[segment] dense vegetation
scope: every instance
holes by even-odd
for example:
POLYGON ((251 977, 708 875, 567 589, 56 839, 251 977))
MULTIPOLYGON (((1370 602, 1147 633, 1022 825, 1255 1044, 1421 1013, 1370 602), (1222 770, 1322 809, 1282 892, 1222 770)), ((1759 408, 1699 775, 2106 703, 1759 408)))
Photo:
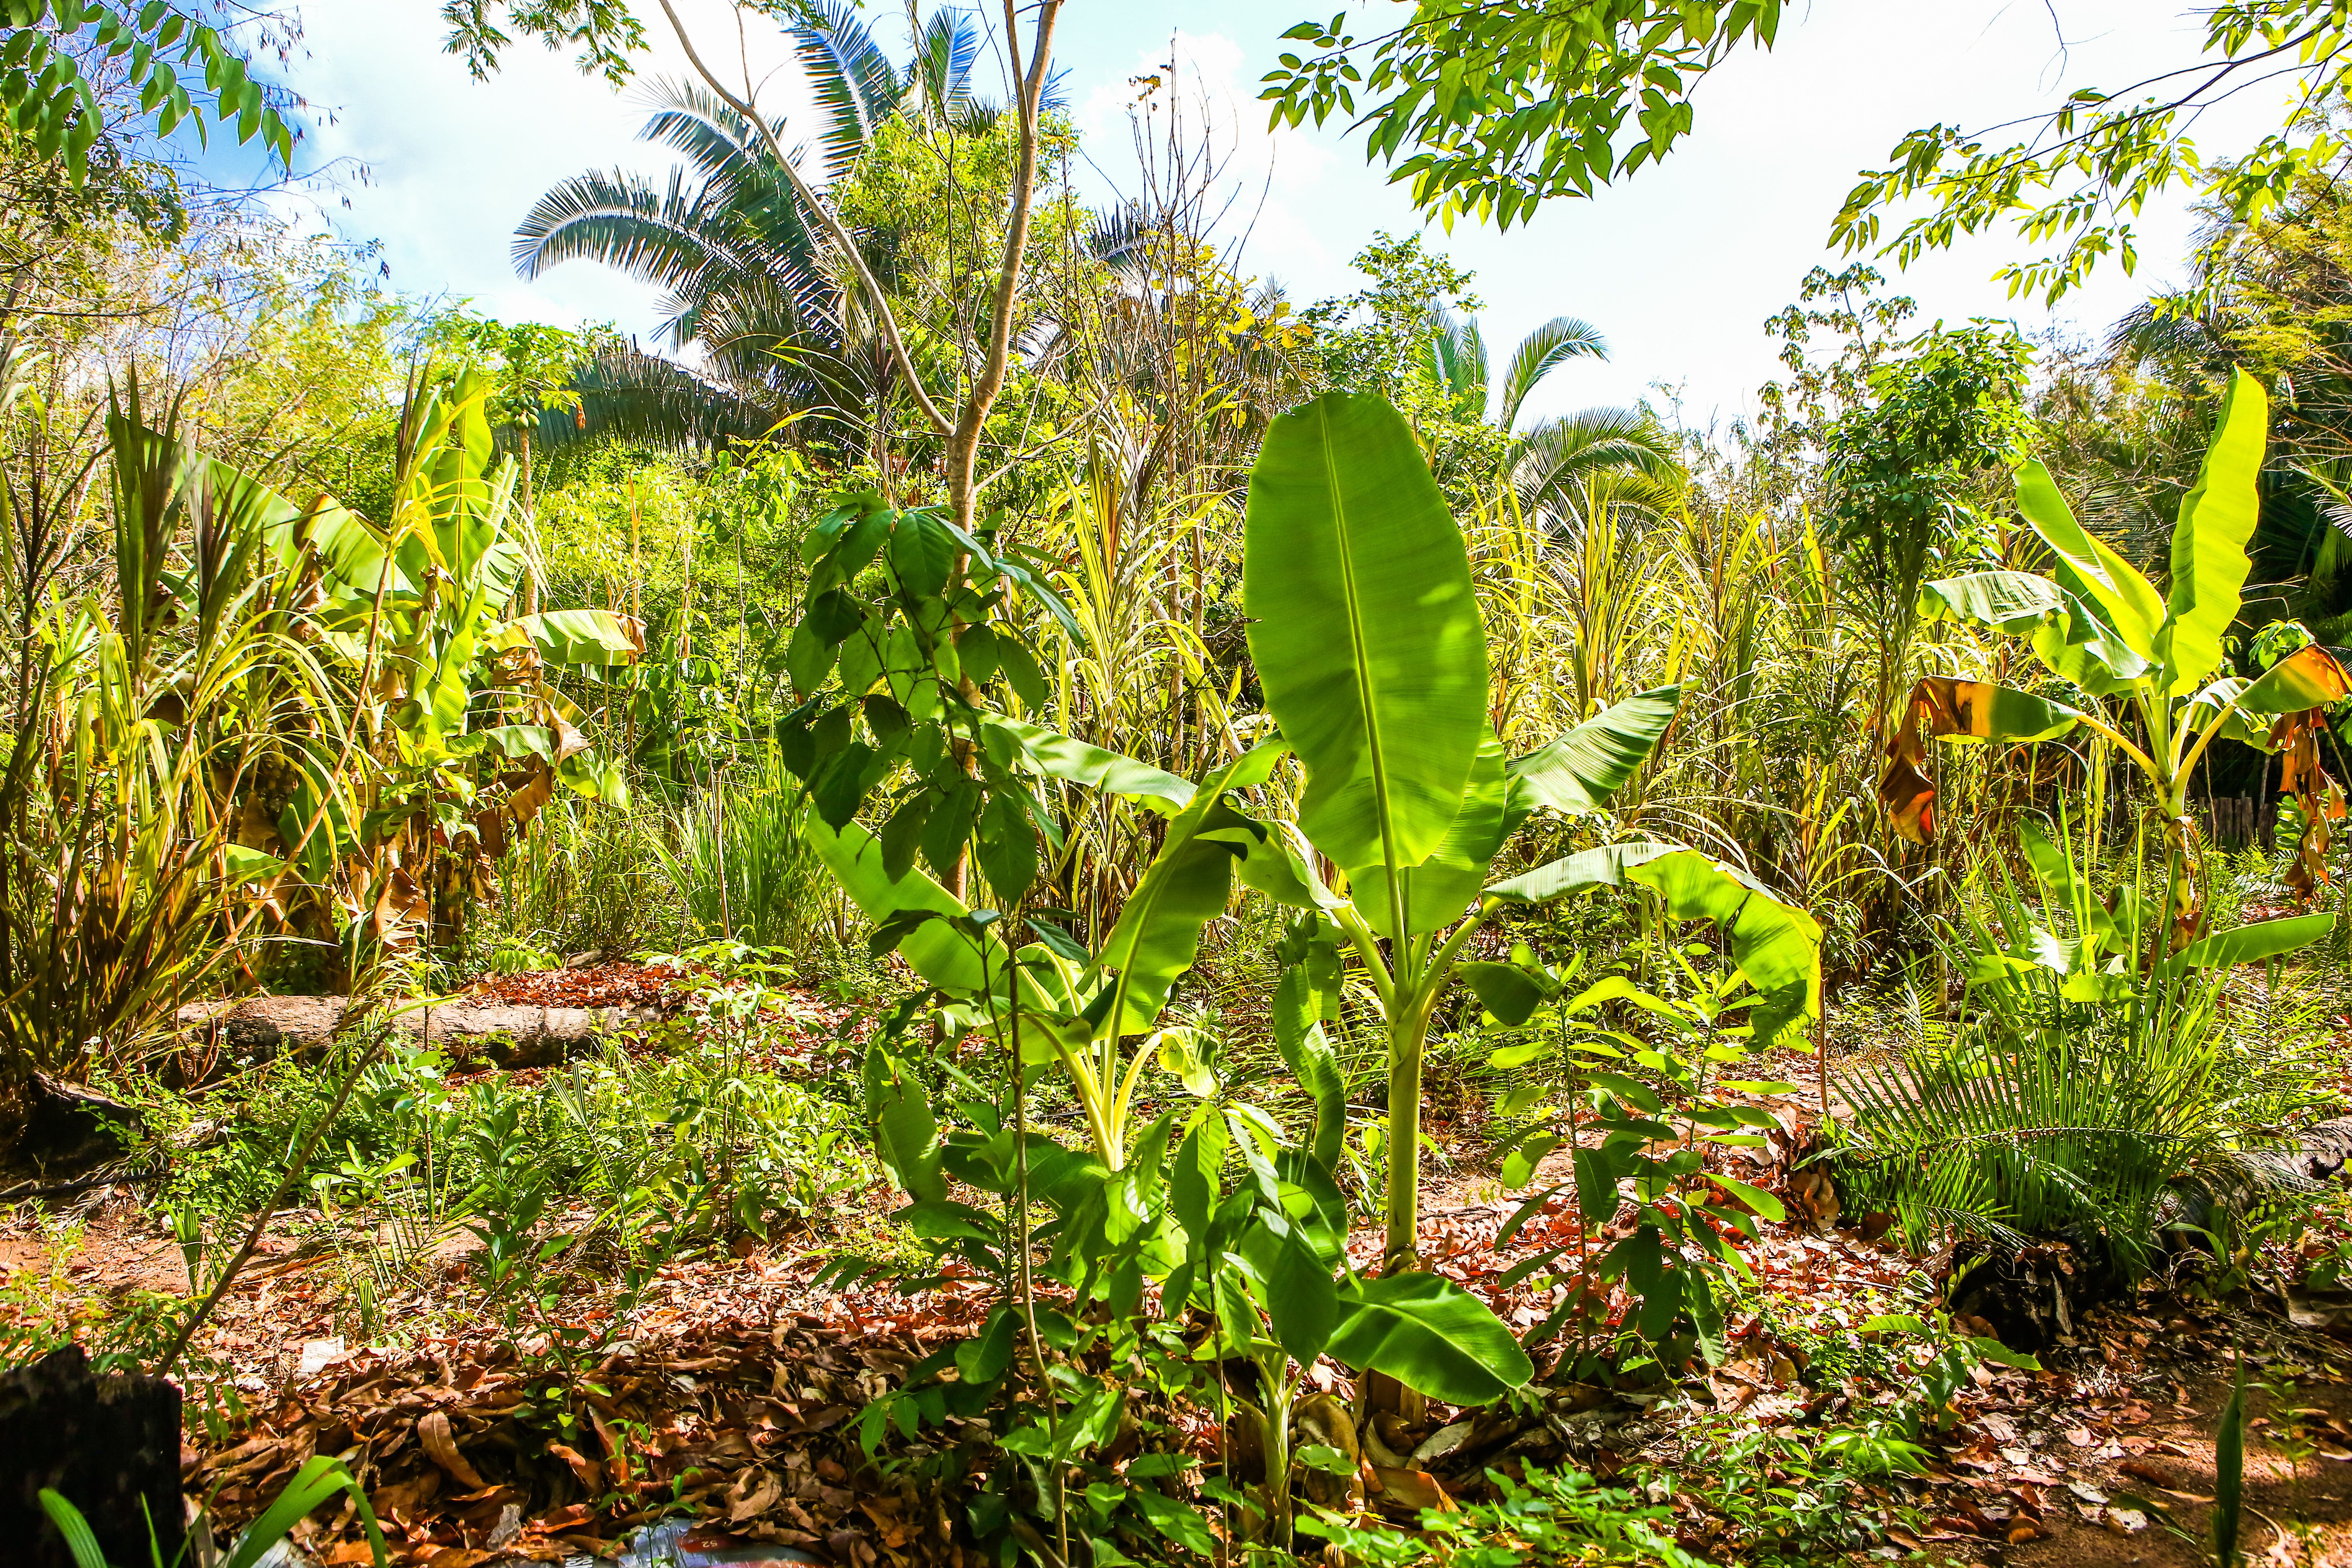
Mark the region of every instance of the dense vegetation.
MULTIPOLYGON (((1889 247, 1899 260, 2008 215, 2065 248, 2015 277, 2056 294, 2130 239, 2116 214, 2183 180, 2208 204, 2191 288, 2148 300, 2098 343, 2029 340, 2002 321, 1928 327, 1871 265, 1814 273, 1767 327, 1787 365, 1752 425, 1697 433, 1649 405, 1528 417, 1536 387, 1609 351, 1574 314, 1490 346, 1469 278, 1423 236, 1368 237, 1352 295, 1295 302, 1215 238, 1213 163, 1159 148, 1142 197, 1088 208, 1045 3, 1019 15, 908 14, 904 48, 846 7, 793 9, 782 23, 828 119, 804 151, 719 70, 652 86, 645 135, 684 157, 677 181, 583 170, 515 218, 518 270, 605 265, 664 290, 662 340, 495 320, 380 288, 360 257, 205 184, 169 138, 205 124, 287 153, 302 106, 247 73, 280 20, 16 5, 0 30, 0 1150, 47 1266, 0 1274, 0 1364, 84 1343, 105 1367, 175 1375, 217 1525, 345 1562, 597 1547, 676 1514, 833 1555, 1011 1564, 1330 1553, 1329 1561, 1805 1562, 1914 1546, 1971 1390, 2090 1367, 2069 1313, 2309 1303, 2343 1276, 2344 747, 2352 737, 2352 373, 2336 10, 2278 3, 2215 12, 2208 63, 2292 55, 2313 96, 2245 163, 2199 164, 2175 117, 2078 102, 2029 156, 1921 131, 1835 219, 1854 249, 1904 196, 1937 204, 1889 247), (822 1460, 687 1458, 624 1381, 692 1289, 753 1292, 729 1321, 822 1460), (448 1395, 511 1384, 496 1445, 436 1414, 383 1442, 351 1379, 284 1445, 256 1337, 297 1331, 307 1380, 367 1346, 448 1395), (1614 1398, 1714 1446, 1710 1470, 1607 1472, 1569 1425, 1614 1398), (540 1055, 446 1029, 449 1012, 494 1001, 649 1007, 540 1055), (68 1266, 127 1211, 184 1266, 171 1286, 92 1289, 68 1266), (1887 1269, 1826 1307, 1790 1291, 1782 1252, 1843 1223, 1887 1269), (856 1373, 787 1335, 884 1318, 921 1350, 856 1373), (316 1037, 230 1028, 257 996, 338 998, 316 1037), (1740 1364, 1806 1396, 1794 1425, 1740 1415, 1718 1374, 1740 1364), (277 1322, 257 1259, 303 1264, 299 1325, 277 1322), (820 1531, 838 1481, 868 1520, 820 1531)), ((1278 117, 1355 115, 1428 210, 1501 225, 1665 155, 1713 64, 1775 37, 1778 4, 1433 5, 1379 40, 1310 23, 1267 84, 1278 117)), ((625 80, 645 42, 636 16, 596 3, 450 7, 451 49, 493 74, 513 28, 625 80)), ((2040 1504, 1976 1521, 2009 1544, 2038 1533, 2040 1504)), ((2213 1539, 2232 1558, 2239 1505, 2217 1484, 2213 1539)), ((2243 1360, 2218 1452, 2243 1445, 2243 1360)))

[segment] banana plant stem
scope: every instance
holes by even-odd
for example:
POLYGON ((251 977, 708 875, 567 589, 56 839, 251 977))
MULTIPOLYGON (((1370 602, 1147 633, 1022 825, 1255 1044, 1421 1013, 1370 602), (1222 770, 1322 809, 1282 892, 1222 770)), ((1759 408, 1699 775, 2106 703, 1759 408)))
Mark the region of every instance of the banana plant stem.
POLYGON ((1423 1061, 1430 998, 1414 994, 1391 1016, 1389 1066, 1387 1207, 1383 1272, 1411 1269, 1417 1264, 1418 1165, 1423 1061))

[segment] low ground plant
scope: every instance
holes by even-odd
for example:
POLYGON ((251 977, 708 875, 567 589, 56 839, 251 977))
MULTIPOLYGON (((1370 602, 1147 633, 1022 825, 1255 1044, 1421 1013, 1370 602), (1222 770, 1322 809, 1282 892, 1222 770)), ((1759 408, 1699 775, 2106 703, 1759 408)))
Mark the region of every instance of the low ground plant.
POLYGON ((1604 1487, 1581 1471, 1529 1468, 1520 1479, 1495 1474, 1496 1499, 1449 1510, 1424 1510, 1417 1532, 1381 1525, 1316 1518, 1302 1529, 1330 1540, 1353 1560, 1385 1568, 1412 1568, 1430 1563, 1470 1568, 1513 1568, 1528 1562, 1618 1568, 1709 1568, 1707 1559, 1680 1544, 1672 1482, 1661 1480, 1643 1489, 1604 1487))

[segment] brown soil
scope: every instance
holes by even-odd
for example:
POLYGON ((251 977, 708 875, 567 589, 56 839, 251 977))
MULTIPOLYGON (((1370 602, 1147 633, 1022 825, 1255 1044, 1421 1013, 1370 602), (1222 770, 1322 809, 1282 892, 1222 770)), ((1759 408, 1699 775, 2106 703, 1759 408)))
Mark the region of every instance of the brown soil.
POLYGON ((19 1273, 45 1274, 60 1266, 69 1284, 111 1296, 133 1289, 174 1293, 184 1291, 187 1282, 186 1266, 179 1247, 171 1237, 159 1232, 154 1218, 128 1205, 105 1207, 89 1216, 77 1247, 61 1251, 51 1239, 37 1233, 0 1232, 0 1283, 19 1273))
MULTIPOLYGON (((2130 1430, 2179 1453, 2155 1451, 2127 1462, 2108 1494, 2115 1504, 2147 1512, 2148 1528, 2133 1533, 2087 1522, 2062 1509, 2045 1512, 2046 1537, 2016 1546, 2004 1560, 2021 1568, 2063 1564, 2096 1568, 2210 1568, 2215 1459, 2213 1436, 2231 1388, 2226 1379, 2198 1377, 2179 1405, 2130 1430)), ((2352 1452, 2316 1429, 2301 1447, 2315 1441, 2319 1452, 2283 1453, 2280 1440, 2297 1422, 2308 1430, 2317 1426, 2312 1415, 2292 1416, 2260 1390, 2250 1389, 2241 1550, 2246 1563, 2352 1568, 2352 1452)), ((2295 1410, 2325 1411, 2339 1427, 2352 1418, 2352 1384, 2306 1382, 2297 1386, 2295 1410)))

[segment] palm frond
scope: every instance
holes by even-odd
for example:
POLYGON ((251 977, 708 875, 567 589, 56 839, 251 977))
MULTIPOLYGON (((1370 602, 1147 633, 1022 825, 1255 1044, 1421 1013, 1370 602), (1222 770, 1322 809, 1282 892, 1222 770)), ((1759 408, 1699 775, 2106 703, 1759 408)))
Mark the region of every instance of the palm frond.
POLYGON ((866 150, 881 123, 898 111, 903 100, 899 74, 850 5, 841 0, 805 0, 805 20, 791 29, 796 52, 828 121, 821 139, 827 179, 839 179, 866 150))
POLYGON ((570 387, 581 399, 577 410, 545 406, 541 413, 536 438, 546 447, 603 437, 617 437, 682 446, 710 446, 726 439, 753 440, 768 435, 774 422, 765 409, 719 381, 698 374, 671 360, 630 348, 602 355, 575 374, 570 387))
POLYGON ((600 263, 661 288, 671 295, 667 331, 681 343, 695 335, 690 318, 707 297, 762 275, 761 258, 728 246, 728 227, 700 193, 685 190, 685 171, 673 170, 666 189, 657 191, 645 176, 626 172, 591 172, 560 183, 542 195, 518 226, 511 255, 520 276, 531 280, 568 260, 583 259, 600 263))
POLYGON ((1552 371, 1570 358, 1586 357, 1605 360, 1608 356, 1606 342, 1598 329, 1580 319, 1563 315, 1551 319, 1521 340, 1505 370, 1497 420, 1507 431, 1516 427, 1524 401, 1552 371))
POLYGON ((2108 359, 2122 366, 2137 369, 2152 363, 2195 363, 2221 357, 2227 353, 2228 343, 2212 321, 2201 315, 2167 308, 2168 301, 2162 296, 2139 302, 2126 312, 2110 331, 2105 344, 2108 359))
POLYGON ((1523 505, 1530 511, 1558 510, 1571 482, 1598 471, 1618 469, 1654 479, 1665 479, 1676 470, 1670 440, 1649 414, 1635 407, 1596 407, 1546 420, 1513 442, 1506 466, 1523 505))
POLYGON ((981 37, 973 18, 969 12, 942 8, 933 12, 925 26, 907 73, 909 96, 918 94, 924 111, 951 123, 971 104, 973 93, 972 70, 980 51, 981 37))
POLYGON ((1130 200, 1112 208, 1092 213, 1087 238, 1087 252, 1122 276, 1133 279, 1144 275, 1148 262, 1148 238, 1155 226, 1139 202, 1130 200))
POLYGON ((2295 1185, 2291 1163, 2248 1143, 2234 1109, 2245 1065, 2221 1039, 2214 1021, 2214 983, 2203 977, 2143 981, 2133 998, 2094 1013, 2068 999, 2054 971, 1973 988, 1970 1024, 1938 1044, 1914 1050, 1899 1067, 1860 1067, 1848 1077, 1853 1111, 1845 1171, 1857 1201, 1894 1212, 1915 1247, 1957 1234, 2065 1238, 2127 1282, 2154 1266, 2161 1229, 2191 1196, 2208 1209, 2241 1214, 2263 1195, 2295 1185))
POLYGON ((1484 421, 1489 395, 1489 365, 1483 337, 1475 318, 1462 319, 1441 307, 1430 311, 1423 369, 1444 395, 1454 417, 1467 424, 1484 421))

